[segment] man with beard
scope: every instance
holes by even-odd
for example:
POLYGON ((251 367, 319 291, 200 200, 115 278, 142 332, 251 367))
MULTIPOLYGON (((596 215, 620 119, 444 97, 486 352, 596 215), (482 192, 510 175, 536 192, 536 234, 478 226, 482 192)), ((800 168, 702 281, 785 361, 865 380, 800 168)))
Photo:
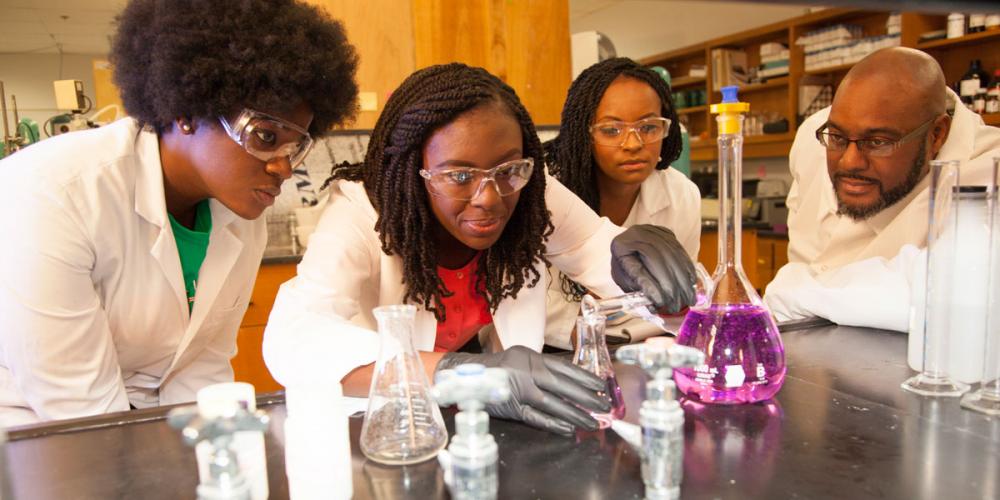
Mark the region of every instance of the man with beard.
POLYGON ((790 168, 794 179, 788 198, 789 264, 782 268, 767 289, 767 301, 779 321, 817 315, 843 323, 904 329, 909 296, 898 297, 905 306, 896 316, 882 314, 878 320, 860 319, 855 313, 864 309, 858 302, 869 298, 862 290, 881 298, 891 288, 889 280, 908 288, 909 270, 918 260, 915 251, 893 260, 907 244, 917 249, 925 247, 927 232, 930 160, 961 160, 960 179, 962 184, 984 185, 992 181, 992 158, 1000 155, 1000 129, 984 125, 982 119, 959 103, 956 95, 947 88, 942 70, 930 55, 907 47, 878 50, 855 65, 846 75, 836 93, 832 106, 809 117, 798 130, 790 155, 790 168))

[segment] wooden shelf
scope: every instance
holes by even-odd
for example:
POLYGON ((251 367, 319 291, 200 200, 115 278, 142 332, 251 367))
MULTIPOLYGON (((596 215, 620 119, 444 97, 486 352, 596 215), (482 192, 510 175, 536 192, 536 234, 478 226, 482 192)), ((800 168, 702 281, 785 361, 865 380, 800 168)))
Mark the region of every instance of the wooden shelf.
MULTIPOLYGON (((782 76, 780 77, 774 77, 762 83, 751 84, 749 85, 740 86, 738 92, 742 97, 742 95, 768 89, 783 87, 787 86, 789 82, 789 76, 782 76)), ((721 89, 716 89, 715 93, 721 93, 721 89)))
POLYGON ((993 39, 1000 39, 1000 28, 987 31, 981 32, 950 39, 944 39, 934 40, 917 44, 916 48, 921 50, 938 49, 943 49, 952 48, 985 41, 993 39))
POLYGON ((849 70, 856 63, 851 63, 847 64, 844 64, 833 66, 826 67, 818 69, 808 70, 804 71, 805 74, 810 75, 822 75, 841 72, 845 72, 849 70))
POLYGON ((681 77, 673 78, 670 85, 672 90, 685 87, 694 86, 699 84, 704 85, 706 81, 706 77, 695 77, 685 76, 681 77))
POLYGON ((986 114, 982 115, 983 120, 987 125, 996 126, 1000 126, 1000 113, 995 113, 991 114, 986 114))
POLYGON ((677 112, 678 115, 697 113, 708 111, 709 106, 705 105, 700 105, 702 106, 697 106, 678 109, 677 112))

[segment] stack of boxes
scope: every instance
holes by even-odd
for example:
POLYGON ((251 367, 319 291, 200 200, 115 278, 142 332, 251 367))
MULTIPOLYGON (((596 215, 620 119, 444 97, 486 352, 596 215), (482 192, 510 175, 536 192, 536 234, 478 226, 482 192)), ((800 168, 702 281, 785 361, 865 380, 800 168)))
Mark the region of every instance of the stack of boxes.
POLYGON ((784 44, 772 42, 762 44, 759 51, 761 63, 756 74, 760 80, 787 75, 789 72, 789 60, 790 54, 789 50, 784 44))
POLYGON ((899 46, 901 41, 899 32, 890 34, 867 37, 862 37, 862 27, 853 25, 841 24, 809 32, 796 40, 796 44, 802 46, 805 52, 805 70, 810 71, 843 65, 855 63, 869 54, 883 48, 899 46))

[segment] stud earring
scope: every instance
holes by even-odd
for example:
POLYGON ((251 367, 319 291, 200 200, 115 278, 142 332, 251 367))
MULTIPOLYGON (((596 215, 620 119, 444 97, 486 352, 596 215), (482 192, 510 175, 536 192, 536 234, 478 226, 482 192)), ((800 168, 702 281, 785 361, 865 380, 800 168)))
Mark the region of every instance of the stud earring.
POLYGON ((658 159, 658 163, 662 162, 662 156, 659 156, 658 159))
POLYGON ((192 128, 190 124, 185 123, 181 125, 181 128, 183 132, 187 133, 191 132, 192 128))

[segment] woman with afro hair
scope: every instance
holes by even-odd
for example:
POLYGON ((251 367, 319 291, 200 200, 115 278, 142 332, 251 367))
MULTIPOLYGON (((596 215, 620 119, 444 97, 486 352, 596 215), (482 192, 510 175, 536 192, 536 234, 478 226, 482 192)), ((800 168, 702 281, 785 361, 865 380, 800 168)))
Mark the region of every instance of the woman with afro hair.
POLYGON ((247 306, 268 235, 261 213, 274 202, 282 183, 309 150, 314 138, 355 113, 357 57, 342 26, 317 9, 294 0, 131 0, 119 15, 111 54, 116 82, 129 117, 97 129, 66 134, 33 146, 0 162, 9 189, 0 206, 0 228, 11 238, 0 250, 0 423, 5 426, 41 420, 69 418, 191 401, 202 386, 234 379, 229 359, 235 354, 237 330, 247 306))
POLYGON ((601 380, 563 360, 541 354, 545 316, 545 289, 541 282, 548 261, 577 281, 608 296, 622 294, 611 273, 623 287, 645 288, 670 308, 692 299, 684 293, 693 283, 693 266, 677 242, 642 240, 599 217, 542 169, 542 148, 529 115, 512 89, 487 71, 455 63, 429 67, 411 75, 393 92, 374 129, 363 164, 335 167, 328 202, 295 278, 281 287, 265 332, 263 355, 278 382, 323 376, 343 383, 346 395, 367 396, 378 347, 373 307, 409 303, 418 307, 413 342, 431 379, 435 371, 468 362, 506 368, 512 381, 512 399, 486 409, 494 416, 518 420, 560 434, 570 434, 575 427, 597 429, 597 423, 584 409, 607 411, 609 404, 601 380), (487 352, 455 352, 482 345, 477 340, 483 331, 487 352))
MULTIPOLYGON (((547 163, 552 174, 597 213, 624 227, 646 224, 661 226, 672 232, 692 261, 697 259, 700 243, 700 193, 696 185, 681 173, 669 167, 680 155, 681 143, 678 118, 670 97, 670 88, 659 75, 628 58, 613 58, 596 64, 584 70, 571 85, 563 110, 559 136, 545 144, 547 163)), ((545 343, 556 347, 572 349, 571 336, 580 307, 579 301, 586 290, 564 274, 550 270, 545 343)), ((637 341, 660 330, 639 319, 631 320, 626 316, 609 322, 608 334, 625 336, 637 341)))

